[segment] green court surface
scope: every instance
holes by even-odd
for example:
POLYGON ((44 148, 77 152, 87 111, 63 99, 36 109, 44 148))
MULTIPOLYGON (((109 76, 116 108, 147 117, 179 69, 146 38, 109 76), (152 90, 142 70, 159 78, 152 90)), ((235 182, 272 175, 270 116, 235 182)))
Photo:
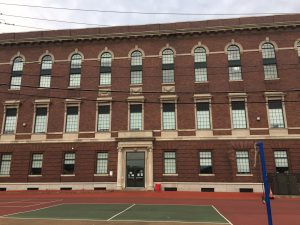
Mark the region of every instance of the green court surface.
POLYGON ((226 224, 230 224, 225 218, 220 215, 213 206, 201 206, 179 205, 161 205, 127 204, 61 204, 63 205, 52 206, 52 207, 6 216, 12 218, 17 218, 54 219, 77 220, 88 220, 111 221, 146 221, 175 222, 194 222, 205 223, 226 224))

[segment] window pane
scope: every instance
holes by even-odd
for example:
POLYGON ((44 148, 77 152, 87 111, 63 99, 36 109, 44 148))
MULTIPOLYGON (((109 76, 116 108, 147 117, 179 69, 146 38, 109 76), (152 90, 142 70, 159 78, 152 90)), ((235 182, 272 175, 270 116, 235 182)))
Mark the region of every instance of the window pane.
POLYGON ((245 107, 245 103, 240 101, 234 101, 231 103, 232 107, 232 118, 233 128, 247 128, 246 114, 245 107))
POLYGON ((176 128, 176 123, 175 104, 173 103, 163 103, 163 130, 175 130, 176 128))
POLYGON ((43 88, 48 88, 50 87, 51 79, 51 75, 41 75, 40 78, 40 84, 39 86, 43 88))
POLYGON ((273 58, 275 58, 275 51, 274 46, 270 43, 266 43, 262 45, 262 55, 264 59, 273 58))
POLYGON ((107 53, 103 53, 101 56, 101 59, 100 66, 107 67, 111 67, 112 57, 110 53, 106 52, 107 53))
POLYGON ((66 126, 66 130, 64 131, 69 132, 77 132, 78 130, 78 107, 68 107, 67 110, 66 126))
POLYGON ((164 152, 164 173, 167 174, 176 174, 176 153, 174 152, 164 152))
POLYGON ((237 168, 237 173, 240 174, 245 174, 250 173, 249 160, 248 152, 246 151, 238 151, 236 152, 237 168))
POLYGON ((108 153, 98 153, 97 156, 97 166, 96 173, 99 174, 107 174, 108 172, 108 153))
POLYGON ((239 47, 235 45, 230 45, 232 46, 229 46, 227 50, 228 54, 228 58, 229 62, 231 60, 240 60, 240 51, 239 47))
POLYGON ((100 85, 111 85, 111 73, 100 73, 100 85))
POLYGON ((142 130, 142 105, 140 104, 133 104, 135 105, 130 105, 130 130, 142 130))
POLYGON ((270 65, 264 65, 264 69, 265 79, 274 79, 278 77, 277 73, 277 69, 276 64, 272 64, 270 65))
POLYGON ((142 56, 141 52, 137 51, 134 51, 131 55, 131 63, 132 67, 134 65, 142 65, 142 56))
POLYGON ((165 64, 174 64, 174 54, 172 50, 171 49, 167 49, 163 51, 162 54, 162 63, 165 64))
POLYGON ((75 153, 67 153, 65 154, 64 163, 63 173, 66 174, 72 174, 74 173, 75 163, 75 153))
POLYGON ((35 127, 34 132, 37 133, 44 133, 46 132, 47 118, 47 108, 37 108, 36 110, 35 127))
POLYGON ((195 81, 198 82, 206 82, 207 80, 207 68, 195 68, 195 81))
POLYGON ((11 133, 15 133, 16 125, 16 121, 17 109, 13 108, 10 108, 6 109, 6 115, 5 120, 4 133, 6 134, 11 133))
POLYGON ((207 102, 196 103, 197 111, 196 115, 197 119, 197 129, 210 129, 210 118, 209 103, 207 102))
POLYGON ((10 173, 11 161, 12 155, 10 154, 2 154, 1 160, 0 171, 0 175, 9 175, 10 173))
POLYGON ((110 106, 108 105, 102 105, 98 107, 98 131, 109 131, 110 129, 110 106))
POLYGON ((283 128, 285 127, 284 120, 282 105, 282 104, 281 100, 269 100, 268 102, 269 112, 269 116, 270 128, 283 128))
POLYGON ((209 174, 213 173, 212 168, 212 159, 211 152, 207 151, 202 151, 204 152, 199 152, 200 166, 200 173, 203 174, 209 174))
POLYGON ((13 71, 23 71, 23 59, 21 57, 17 57, 14 61, 13 66, 13 71))
POLYGON ((11 78, 11 82, 10 89, 19 90, 21 86, 21 81, 22 77, 20 76, 12 76, 11 78))
POLYGON ((206 50, 204 48, 200 47, 199 47, 197 48, 196 48, 194 52, 194 58, 195 56, 194 61, 195 62, 206 62, 206 50))
POLYGON ((283 173, 288 172, 289 169, 288 160, 287 152, 282 150, 283 151, 275 151, 274 154, 276 170, 277 173, 283 173))
POLYGON ((37 153, 38 154, 33 154, 32 157, 32 161, 31 174, 34 175, 40 175, 42 170, 43 154, 37 153))
POLYGON ((79 87, 80 85, 81 74, 70 74, 70 78, 69 87, 79 87))
POLYGON ((163 70, 163 83, 174 83, 174 70, 172 69, 168 70, 163 70))
POLYGON ((80 54, 74 54, 71 59, 71 67, 72 69, 77 68, 81 68, 82 58, 80 54))
POLYGON ((142 71, 131 71, 131 84, 141 84, 142 82, 142 71))
POLYGON ((41 69, 43 70, 47 70, 45 69, 50 70, 52 69, 52 60, 51 56, 44 56, 42 60, 42 61, 41 69))
POLYGON ((297 44, 297 49, 298 55, 300 58, 300 40, 297 44))
POLYGON ((230 66, 229 69, 229 80, 242 80, 242 76, 241 67, 239 66, 230 66))

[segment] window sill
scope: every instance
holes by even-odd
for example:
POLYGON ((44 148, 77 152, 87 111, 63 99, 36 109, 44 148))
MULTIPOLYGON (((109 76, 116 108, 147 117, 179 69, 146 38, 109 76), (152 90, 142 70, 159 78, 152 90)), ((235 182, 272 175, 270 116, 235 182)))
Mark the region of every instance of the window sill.
POLYGON ((0 178, 4 177, 2 178, 9 177, 11 176, 9 175, 0 175, 0 178))
POLYGON ((71 86, 66 87, 69 89, 80 89, 80 86, 73 86, 75 87, 71 86))
POLYGON ((8 91, 20 91, 20 89, 13 89, 9 88, 8 91))
POLYGON ((110 84, 106 84, 108 85, 98 85, 98 88, 111 88, 112 85, 110 84))
POLYGON ((268 78, 270 79, 265 78, 264 80, 266 81, 279 80, 280 80, 279 76, 278 78, 268 78))
POLYGON ((28 175, 28 177, 42 177, 42 175, 28 175))
POLYGON ((200 176, 209 176, 207 177, 215 176, 215 174, 197 174, 200 176))
POLYGON ((161 85, 175 85, 175 82, 171 82, 169 83, 161 83, 161 85))
POLYGON ((130 87, 134 86, 133 87, 139 86, 143 86, 143 84, 141 83, 139 84, 130 84, 130 87))
POLYGON ((75 177, 75 174, 62 174, 59 176, 64 177, 75 177))
POLYGON ((252 177, 254 175, 252 174, 236 174, 236 176, 241 177, 252 177))
POLYGON ((193 83, 198 84, 206 84, 210 82, 208 81, 196 81, 193 83))
POLYGON ((240 80, 229 80, 229 82, 239 82, 244 81, 242 79, 240 80))
POLYGON ((161 174, 164 176, 178 176, 178 174, 161 174))
POLYGON ((37 89, 39 90, 50 89, 52 88, 50 87, 38 87, 37 89))
POLYGON ((110 175, 108 174, 94 174, 94 176, 99 177, 108 177, 110 175))

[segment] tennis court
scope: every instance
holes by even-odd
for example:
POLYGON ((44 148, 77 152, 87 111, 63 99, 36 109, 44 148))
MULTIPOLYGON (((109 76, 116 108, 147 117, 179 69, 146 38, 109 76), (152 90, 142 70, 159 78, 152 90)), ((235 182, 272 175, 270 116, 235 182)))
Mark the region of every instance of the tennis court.
POLYGON ((221 224, 231 224, 224 216, 220 214, 214 206, 208 205, 203 206, 201 205, 164 205, 142 204, 61 204, 47 207, 41 209, 33 210, 21 213, 17 213, 5 216, 9 218, 28 219, 61 220, 101 221, 105 222, 109 221, 116 222, 123 222, 130 221, 134 222, 161 223, 183 223, 206 224, 216 225, 221 224))

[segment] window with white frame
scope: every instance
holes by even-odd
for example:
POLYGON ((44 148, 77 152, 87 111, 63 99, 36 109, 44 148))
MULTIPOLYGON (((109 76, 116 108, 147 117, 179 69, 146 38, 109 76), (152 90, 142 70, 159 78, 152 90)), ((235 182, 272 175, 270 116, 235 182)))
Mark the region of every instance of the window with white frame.
POLYGON ((198 130, 207 129, 211 129, 210 114, 210 109, 209 102, 197 102, 196 105, 197 113, 196 111, 197 123, 197 128, 198 130))
POLYGON ((81 70, 82 58, 80 54, 76 53, 77 54, 72 55, 71 60, 70 70, 70 74, 69 87, 80 87, 81 77, 81 70))
POLYGON ((205 48, 201 47, 196 47, 194 51, 194 60, 195 78, 195 82, 206 82, 207 80, 207 67, 206 56, 206 52, 205 48))
POLYGON ((52 66, 53 62, 52 61, 52 57, 49 55, 47 55, 42 58, 41 67, 40 78, 40 82, 39 86, 42 88, 49 88, 50 86, 51 80, 52 66))
POLYGON ((173 83, 175 82, 174 73, 174 52, 170 49, 165 49, 162 53, 162 65, 163 79, 163 83, 173 83))
POLYGON ((163 103, 162 105, 163 109, 162 116, 163 117, 162 119, 163 127, 162 125, 163 130, 176 130, 176 118, 175 103, 163 103))
POLYGON ((227 49, 228 57, 229 75, 229 80, 231 81, 238 80, 242 80, 242 72, 241 65, 240 52, 240 48, 236 45, 230 45, 227 49))
POLYGON ((17 120, 17 108, 6 108, 5 116, 4 127, 3 133, 6 134, 11 134, 15 133, 17 120))
POLYGON ((35 118, 34 133, 44 133, 46 132, 47 124, 47 107, 37 107, 36 109, 35 118))
POLYGON ((176 174, 176 152, 172 151, 164 152, 164 174, 176 174))
POLYGON ((16 57, 13 62, 12 72, 10 85, 10 89, 17 90, 19 90, 21 86, 22 75, 23 71, 24 61, 22 57, 16 57))
POLYGON ((249 154, 248 151, 236 151, 236 155, 237 169, 237 174, 250 174, 249 158, 249 154))
POLYGON ((142 130, 143 121, 142 116, 142 104, 130 104, 130 122, 130 130, 142 130))
POLYGON ((78 132, 78 106, 68 106, 66 110, 66 119, 65 132, 67 133, 78 132))
POLYGON ((246 115, 245 102, 243 101, 233 101, 231 102, 232 120, 232 124, 234 129, 240 129, 247 128, 247 120, 246 115))
POLYGON ((41 175, 42 173, 43 156, 43 154, 41 153, 36 153, 32 154, 31 170, 30 173, 32 175, 41 175))
POLYGON ((63 173, 64 174, 74 174, 75 170, 75 153, 71 152, 67 153, 65 153, 64 156, 63 173))
POLYGON ((110 130, 110 105, 99 105, 98 108, 98 120, 97 131, 100 132, 106 132, 110 130))
POLYGON ((268 107, 269 123, 269 127, 272 128, 284 128, 285 126, 284 116, 283 111, 282 100, 268 100, 268 107))
POLYGON ((275 165, 276 169, 276 173, 288 173, 289 171, 288 158, 287 151, 285 150, 276 150, 275 152, 274 150, 275 165))
POLYGON ((112 57, 111 53, 107 52, 105 52, 101 55, 100 60, 100 74, 99 85, 102 86, 107 86, 111 85, 111 71, 112 61, 112 57))
POLYGON ((278 77, 277 70, 276 60, 275 49, 272 43, 264 43, 262 46, 262 52, 264 69, 265 79, 274 79, 278 77))
POLYGON ((0 168, 0 175, 2 175, 6 176, 10 175, 11 163, 12 158, 12 154, 10 153, 2 153, 1 157, 0 168))
POLYGON ((131 84, 142 84, 142 53, 139 51, 134 51, 131 55, 131 84))
POLYGON ((199 152, 200 166, 200 174, 213 174, 212 156, 212 155, 211 151, 201 151, 199 152))
POLYGON ((107 174, 108 172, 108 153, 106 152, 101 152, 97 153, 97 161, 96 174, 107 174))

